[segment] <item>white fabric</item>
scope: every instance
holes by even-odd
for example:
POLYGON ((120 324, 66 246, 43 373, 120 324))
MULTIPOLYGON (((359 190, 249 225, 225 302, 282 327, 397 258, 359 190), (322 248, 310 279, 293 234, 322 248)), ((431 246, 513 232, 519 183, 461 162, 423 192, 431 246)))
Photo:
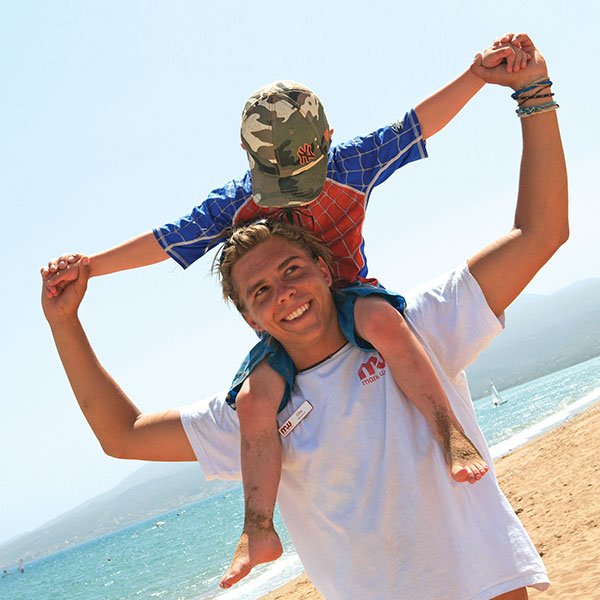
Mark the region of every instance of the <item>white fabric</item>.
MULTIPOLYGON (((283 466, 277 503, 307 573, 327 600, 420 600, 485 600, 529 584, 544 590, 549 584, 541 559, 490 472, 477 485, 457 484, 450 478, 443 454, 424 418, 400 392, 376 352, 367 353, 346 344, 334 357, 297 376, 292 400, 278 418, 281 425, 306 399, 315 407, 287 438, 282 438, 283 466), (372 356, 375 372, 361 380, 359 372, 372 356)), ((491 465, 488 449, 477 425, 463 370, 503 327, 490 310, 478 285, 465 266, 407 296, 406 318, 431 357, 454 410, 465 429, 491 465)), ((206 477, 240 478, 239 433, 236 414, 219 397, 181 410, 183 424, 206 477)))

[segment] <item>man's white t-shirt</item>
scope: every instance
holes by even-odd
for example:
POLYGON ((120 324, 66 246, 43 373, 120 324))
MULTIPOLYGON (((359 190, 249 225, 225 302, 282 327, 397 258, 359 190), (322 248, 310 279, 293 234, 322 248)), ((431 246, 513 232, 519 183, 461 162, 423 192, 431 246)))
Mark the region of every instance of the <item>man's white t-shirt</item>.
MULTIPOLYGON (((545 568, 530 539, 497 484, 493 469, 475 485, 452 481, 440 446, 423 416, 399 390, 378 352, 364 352, 348 344, 326 361, 297 375, 291 401, 278 417, 280 426, 307 400, 314 408, 282 442, 283 462, 277 503, 307 574, 327 600, 486 600, 526 585, 546 589, 549 584, 545 568)), ((477 283, 465 266, 407 295, 406 320, 430 356, 459 421, 490 465, 493 461, 477 423, 463 371, 503 327, 489 308, 477 283)), ((206 478, 240 479, 239 425, 236 413, 225 404, 223 394, 180 410, 182 422, 206 478)))

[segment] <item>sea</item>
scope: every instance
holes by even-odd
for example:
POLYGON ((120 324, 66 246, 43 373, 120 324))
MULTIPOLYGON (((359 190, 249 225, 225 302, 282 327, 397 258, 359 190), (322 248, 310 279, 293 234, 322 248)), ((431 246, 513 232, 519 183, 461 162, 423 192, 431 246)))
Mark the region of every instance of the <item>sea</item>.
MULTIPOLYGON (((0 599, 5 600, 125 600, 138 599, 183 600, 253 600, 287 582, 302 572, 302 567, 279 514, 275 515, 275 525, 285 548, 283 556, 273 563, 256 567, 251 574, 230 590, 220 590, 218 583, 228 566, 241 530, 243 521, 243 496, 241 487, 111 533, 82 544, 25 564, 23 574, 16 566, 0 576, 0 599)), ((475 412, 495 459, 561 423, 600 400, 600 357, 507 390, 500 391, 504 403, 495 407, 491 396, 475 401, 475 412)))

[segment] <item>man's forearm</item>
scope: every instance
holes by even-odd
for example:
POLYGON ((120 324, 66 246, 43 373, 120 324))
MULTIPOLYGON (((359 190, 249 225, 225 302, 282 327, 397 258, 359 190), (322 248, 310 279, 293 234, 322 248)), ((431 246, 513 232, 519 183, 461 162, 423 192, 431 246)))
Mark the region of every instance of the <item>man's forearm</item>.
POLYGON ((447 125, 476 93, 483 87, 485 82, 468 70, 457 78, 415 106, 415 111, 420 123, 423 138, 428 139, 447 125))
MULTIPOLYGON (((568 236, 568 190, 566 164, 558 124, 556 110, 522 118, 523 147, 518 198, 514 226, 528 235, 535 236, 538 244, 542 244, 543 240, 564 242, 568 236)), ((544 103, 548 99, 537 99, 522 103, 522 106, 531 106, 544 103)))
POLYGON ((165 260, 170 257, 162 248, 155 238, 154 233, 150 231, 108 250, 94 255, 90 257, 91 276, 98 276, 154 264, 165 260))

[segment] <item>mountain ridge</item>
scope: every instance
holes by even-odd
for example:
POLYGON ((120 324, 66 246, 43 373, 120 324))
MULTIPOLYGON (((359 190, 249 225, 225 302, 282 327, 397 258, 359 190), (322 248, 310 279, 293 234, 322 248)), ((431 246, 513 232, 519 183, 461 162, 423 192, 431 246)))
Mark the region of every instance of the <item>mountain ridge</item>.
POLYGON ((499 390, 507 389, 585 361, 600 355, 600 294, 600 277, 578 281, 550 295, 540 295, 526 294, 518 298, 506 311, 506 329, 490 343, 489 347, 483 351, 474 364, 466 369, 469 385, 474 400, 490 394, 489 383, 491 379, 499 390))

